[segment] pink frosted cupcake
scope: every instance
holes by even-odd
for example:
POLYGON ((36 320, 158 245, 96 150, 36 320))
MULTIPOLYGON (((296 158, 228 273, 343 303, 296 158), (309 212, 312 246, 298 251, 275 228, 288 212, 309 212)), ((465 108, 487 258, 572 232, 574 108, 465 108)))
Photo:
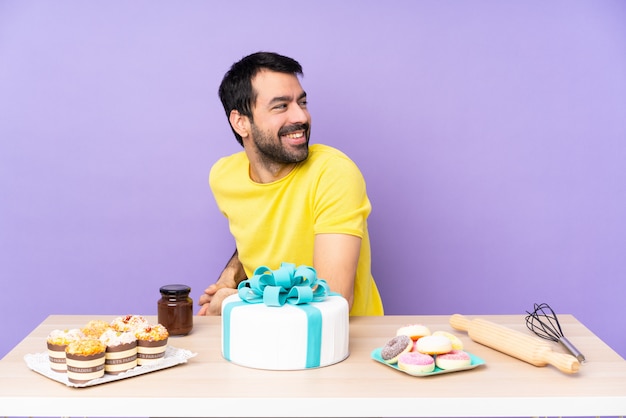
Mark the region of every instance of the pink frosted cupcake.
POLYGON ((137 339, 137 347, 138 365, 143 365, 152 364, 157 362, 164 358, 165 352, 167 345, 169 334, 167 329, 159 323, 153 326, 147 326, 136 331, 135 336, 137 339))
POLYGON ((114 374, 120 374, 137 366, 137 342, 136 338, 132 332, 122 332, 109 329, 100 336, 100 340, 106 345, 105 360, 105 373, 114 374))
POLYGON ((99 340, 90 338, 77 340, 67 344, 66 351, 67 371, 68 381, 76 384, 86 383, 94 379, 104 376, 105 356, 106 345, 99 340))
POLYGON ((65 350, 68 344, 72 342, 85 337, 80 329, 76 329, 62 330, 58 329, 52 331, 47 338, 47 343, 48 355, 51 369, 56 372, 65 373, 67 369, 66 364, 66 355, 65 350))

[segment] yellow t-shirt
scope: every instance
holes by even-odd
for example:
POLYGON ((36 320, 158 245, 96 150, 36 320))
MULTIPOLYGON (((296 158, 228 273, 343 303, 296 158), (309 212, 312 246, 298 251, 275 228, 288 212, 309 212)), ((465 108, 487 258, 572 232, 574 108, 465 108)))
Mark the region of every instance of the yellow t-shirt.
POLYGON ((209 181, 215 199, 220 210, 228 220, 231 233, 235 239, 239 259, 244 267, 247 277, 251 277, 255 269, 261 265, 277 270, 282 262, 313 266, 314 235, 322 233, 337 233, 355 235, 362 239, 354 289, 354 297, 350 315, 383 315, 383 305, 371 271, 371 255, 367 221, 371 208, 363 177, 357 166, 343 153, 327 145, 315 144, 310 146, 308 159, 299 164, 285 177, 275 182, 264 184, 253 182, 249 176, 249 163, 244 151, 220 159, 211 169, 209 181))

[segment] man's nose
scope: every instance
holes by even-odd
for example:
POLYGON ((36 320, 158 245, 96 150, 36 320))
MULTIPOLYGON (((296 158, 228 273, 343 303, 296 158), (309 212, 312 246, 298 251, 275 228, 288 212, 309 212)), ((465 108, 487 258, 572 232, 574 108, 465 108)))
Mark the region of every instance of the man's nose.
POLYGON ((308 122, 309 116, 308 110, 296 103, 290 106, 289 115, 289 123, 303 123, 308 122))

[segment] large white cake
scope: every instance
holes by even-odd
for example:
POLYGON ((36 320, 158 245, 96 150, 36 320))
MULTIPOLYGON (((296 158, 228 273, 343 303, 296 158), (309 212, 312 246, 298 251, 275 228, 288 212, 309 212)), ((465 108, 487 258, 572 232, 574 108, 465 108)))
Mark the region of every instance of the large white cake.
POLYGON ((265 303, 261 300, 254 302, 244 301, 240 295, 244 295, 251 290, 245 284, 239 288, 241 293, 229 296, 222 303, 222 354, 224 358, 236 364, 253 368, 273 370, 297 370, 327 366, 340 362, 349 356, 349 316, 348 303, 341 295, 329 294, 310 302, 299 303, 283 303, 278 306, 265 303))

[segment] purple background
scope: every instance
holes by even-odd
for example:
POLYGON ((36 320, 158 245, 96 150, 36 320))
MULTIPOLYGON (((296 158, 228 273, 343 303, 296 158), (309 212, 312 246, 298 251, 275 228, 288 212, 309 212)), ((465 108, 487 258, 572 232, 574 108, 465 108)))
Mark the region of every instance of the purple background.
POLYGON ((218 213, 207 183, 209 168, 219 157, 240 150, 229 128, 216 94, 219 81, 232 62, 256 50, 271 50, 292 56, 302 62, 313 121, 312 141, 334 145, 353 157, 364 173, 374 209, 370 219, 374 271, 388 314, 522 314, 536 302, 549 302, 558 313, 572 313, 625 358, 626 354, 624 299, 626 292, 626 1, 315 1, 214 2, 206 1, 0 1, 0 318, 2 329, 0 356, 5 354, 49 314, 155 314, 160 285, 182 282, 191 286, 194 304, 206 286, 214 281, 234 248, 224 218, 218 213))

